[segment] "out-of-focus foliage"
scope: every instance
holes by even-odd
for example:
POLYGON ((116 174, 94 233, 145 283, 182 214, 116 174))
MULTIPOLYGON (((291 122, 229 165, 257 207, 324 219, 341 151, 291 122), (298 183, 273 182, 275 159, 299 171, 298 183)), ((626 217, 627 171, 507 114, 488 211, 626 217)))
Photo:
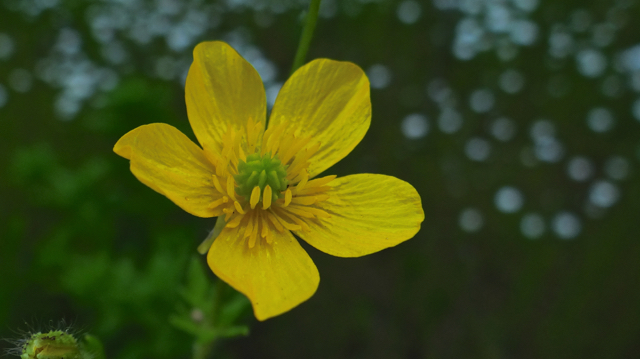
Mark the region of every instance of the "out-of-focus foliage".
POLYGON ((427 217, 417 237, 395 248, 353 261, 331 257, 304 245, 323 274, 319 290, 309 301, 285 315, 260 323, 254 321, 246 302, 225 286, 218 287, 202 259, 191 261, 197 246, 214 224, 214 220, 195 218, 139 183, 111 148, 119 137, 142 123, 167 122, 193 138, 185 113, 183 82, 197 41, 220 39, 228 42, 260 71, 271 104, 290 69, 300 33, 304 1, 122 0, 118 1, 0 0, 0 318, 2 338, 16 337, 11 331, 64 317, 104 341, 108 358, 189 358, 195 337, 222 336, 250 331, 250 336, 219 343, 220 357, 339 358, 505 357, 536 358, 637 357, 640 353, 640 247, 638 159, 640 132, 640 2, 632 0, 598 1, 476 0, 391 1, 325 0, 308 58, 324 57, 355 62, 368 72, 372 86, 373 119, 370 131, 356 150, 332 169, 332 174, 368 172, 390 174, 412 183, 421 194, 427 217), (217 317, 229 332, 208 333, 200 318, 217 317), (224 313, 211 306, 218 295, 234 304, 224 313))

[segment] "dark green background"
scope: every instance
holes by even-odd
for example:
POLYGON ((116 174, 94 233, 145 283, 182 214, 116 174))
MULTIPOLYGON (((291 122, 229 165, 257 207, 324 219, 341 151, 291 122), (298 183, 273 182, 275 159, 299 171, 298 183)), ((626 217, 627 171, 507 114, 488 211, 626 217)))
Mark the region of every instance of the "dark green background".
MULTIPOLYGON (((521 13, 539 26, 537 40, 530 46, 516 46, 517 56, 505 62, 491 48, 464 62, 451 53, 457 25, 465 15, 460 10, 440 10, 430 1, 419 1, 421 16, 411 25, 398 20, 399 1, 333 1, 333 16, 321 18, 307 59, 322 57, 352 61, 367 70, 374 64, 385 64, 392 76, 388 87, 372 90, 373 122, 365 138, 351 154, 327 172, 340 175, 365 172, 389 174, 412 183, 421 195, 426 218, 418 235, 397 247, 355 260, 332 257, 303 244, 320 270, 321 282, 317 294, 294 310, 265 322, 257 322, 247 307, 239 321, 250 326, 250 336, 221 341, 216 358, 635 358, 640 356, 640 185, 637 168, 640 125, 630 110, 640 91, 629 85, 630 73, 616 70, 615 60, 622 51, 640 43, 640 4, 635 1, 542 1, 531 14, 521 13), (549 55, 549 36, 558 26, 570 28, 577 9, 587 10, 591 24, 613 21, 617 26, 612 43, 598 50, 609 60, 605 73, 590 79, 577 70, 575 52, 560 60, 549 55), (591 216, 585 210, 592 181, 607 178, 602 165, 613 155, 627 158, 631 173, 622 181, 613 181, 621 193, 618 203, 591 216), (540 117, 552 121, 565 152, 559 162, 523 166, 520 153, 533 147, 528 128, 540 117), (456 107, 465 120, 460 131, 450 135, 437 130, 438 105, 427 95, 427 85, 434 79, 444 79, 454 91, 456 107), (551 227, 554 216, 562 210, 575 213, 583 225, 580 234, 571 240, 559 239, 551 227), (520 189, 525 203, 517 213, 501 213, 494 204, 495 192, 506 184, 520 189), (595 133, 586 126, 586 113, 595 106, 605 106, 614 114, 615 125, 609 133, 595 133), (413 141, 402 136, 401 121, 410 113, 426 114, 430 127, 426 136, 413 141), (595 163, 595 175, 587 182, 575 182, 567 176, 567 162, 578 154, 595 163), (526 239, 519 228, 523 213, 538 212, 546 221, 547 231, 537 240, 526 239), (494 118, 509 116, 518 127, 514 139, 505 143, 494 140, 488 130, 494 118), (470 161, 463 150, 468 139, 479 136, 491 142, 491 155, 483 162, 470 161), (525 86, 518 94, 505 94, 497 80, 506 69, 517 69, 525 76, 525 86), (486 114, 472 111, 468 97, 478 88, 492 90, 496 104, 486 114), (468 234, 458 225, 461 212, 472 206, 482 213, 484 226, 468 234), (602 94, 603 83, 611 75, 622 83, 615 95, 602 94), (568 90, 554 97, 548 89, 559 78, 568 90)), ((184 305, 178 293, 187 280, 187 263, 215 221, 193 217, 137 181, 128 169, 128 162, 111 152, 118 137, 141 124, 167 122, 194 138, 188 123, 180 75, 164 80, 153 71, 157 58, 168 55, 187 67, 191 50, 197 41, 238 38, 256 46, 277 70, 277 83, 287 79, 299 38, 304 1, 257 1, 245 6, 232 2, 184 1, 190 9, 212 6, 212 25, 180 51, 170 50, 161 37, 142 45, 128 37, 126 29, 115 33, 130 57, 121 64, 107 62, 89 24, 90 13, 118 3, 64 0, 34 16, 24 13, 18 0, 0 0, 0 31, 13 39, 14 53, 0 62, 0 82, 8 94, 0 113, 0 337, 20 338, 16 331, 43 328, 64 318, 79 330, 92 332, 105 342, 108 358, 188 358, 193 338, 169 324, 169 317, 184 305), (80 111, 66 120, 53 107, 62 90, 41 80, 36 73, 31 89, 23 94, 11 87, 9 77, 17 67, 33 73, 41 59, 51 56, 60 29, 76 29, 82 40, 81 50, 94 65, 112 69, 120 78, 114 89, 97 91, 82 102, 80 111)), ((573 33, 577 49, 589 47, 590 29, 573 33)), ((140 11, 155 11, 159 4, 138 0, 140 11)))

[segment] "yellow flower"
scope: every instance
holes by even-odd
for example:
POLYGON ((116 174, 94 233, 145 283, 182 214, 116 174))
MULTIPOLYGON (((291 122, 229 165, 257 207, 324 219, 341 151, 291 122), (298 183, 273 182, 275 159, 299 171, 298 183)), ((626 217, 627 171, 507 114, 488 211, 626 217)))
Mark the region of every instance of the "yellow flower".
POLYGON ((361 69, 352 63, 321 59, 315 60, 297 70, 283 86, 277 98, 266 130, 266 101, 264 87, 256 70, 226 43, 206 42, 196 46, 186 83, 186 99, 188 118, 201 148, 174 127, 160 123, 141 126, 124 135, 113 148, 116 153, 130 160, 130 169, 139 180, 193 215, 203 217, 223 216, 226 225, 209 249, 207 261, 214 274, 251 299, 256 319, 263 320, 284 313, 311 297, 320 283, 317 268, 292 233, 323 252, 339 257, 357 257, 394 246, 414 236, 424 218, 420 197, 411 185, 394 177, 373 174, 315 177, 350 153, 364 136, 370 124, 371 110, 368 79, 361 69))

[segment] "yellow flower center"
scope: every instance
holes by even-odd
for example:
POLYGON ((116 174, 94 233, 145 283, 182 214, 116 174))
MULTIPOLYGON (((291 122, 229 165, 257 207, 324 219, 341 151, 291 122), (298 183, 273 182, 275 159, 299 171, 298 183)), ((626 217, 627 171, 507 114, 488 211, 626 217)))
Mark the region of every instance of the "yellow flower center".
POLYGON ((205 150, 206 155, 215 167, 216 172, 212 177, 212 184, 220 195, 209 207, 219 210, 219 215, 225 215, 226 228, 241 227, 240 232, 250 248, 262 243, 273 244, 273 232, 296 231, 308 231, 310 223, 331 216, 322 207, 322 202, 329 198, 327 192, 331 187, 326 185, 336 178, 335 175, 309 180, 308 168, 310 157, 319 150, 320 144, 307 137, 301 137, 286 128, 285 123, 269 127, 260 138, 261 124, 250 120, 245 130, 238 131, 229 126, 223 140, 222 148, 217 148, 215 152, 205 150))

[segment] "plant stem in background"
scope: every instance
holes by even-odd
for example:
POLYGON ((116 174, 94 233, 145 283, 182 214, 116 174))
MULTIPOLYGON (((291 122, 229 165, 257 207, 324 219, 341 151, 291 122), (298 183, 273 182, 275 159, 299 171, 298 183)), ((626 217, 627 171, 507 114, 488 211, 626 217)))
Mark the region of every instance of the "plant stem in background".
POLYGON ((200 344, 198 343, 194 344, 194 350, 193 359, 208 359, 213 351, 214 346, 215 342, 213 340, 212 342, 204 344, 200 344))
POLYGON ((304 64, 305 58, 308 51, 315 27, 317 20, 321 0, 311 0, 306 18, 304 27, 298 47, 292 68, 291 73, 295 72, 296 70, 304 64))

